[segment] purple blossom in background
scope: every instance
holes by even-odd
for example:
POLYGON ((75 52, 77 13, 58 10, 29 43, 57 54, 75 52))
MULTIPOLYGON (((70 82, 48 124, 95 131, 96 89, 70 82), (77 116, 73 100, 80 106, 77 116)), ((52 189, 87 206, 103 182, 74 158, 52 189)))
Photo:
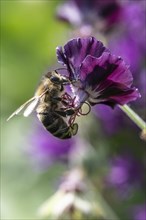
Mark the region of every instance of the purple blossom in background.
POLYGON ((78 27, 89 26, 96 29, 105 30, 110 29, 113 25, 115 23, 119 20, 120 10, 121 12, 121 7, 118 1, 116 0, 100 1, 102 0, 69 0, 64 3, 64 4, 59 6, 57 12, 57 17, 62 20, 67 22, 73 26, 78 27))
POLYGON ((29 154, 33 162, 34 159, 35 164, 38 165, 39 168, 46 168, 53 163, 57 161, 63 162, 68 160, 68 156, 73 146, 74 141, 71 139, 66 140, 62 140, 58 139, 53 136, 43 128, 40 126, 39 125, 30 138, 30 147, 29 154))
POLYGON ((132 1, 128 4, 125 4, 125 6, 123 9, 123 15, 121 21, 122 24, 125 32, 127 31, 130 35, 131 33, 131 38, 137 44, 138 44, 141 50, 141 52, 145 54, 146 50, 146 37, 145 22, 146 6, 145 1, 141 0, 143 1, 136 0, 138 1, 132 1))
POLYGON ((138 205, 133 208, 133 216, 134 220, 146 220, 146 204, 140 204, 142 205, 138 205))
POLYGON ((146 39, 145 22, 146 6, 143 1, 132 1, 132 2, 128 4, 125 3, 123 7, 123 13, 122 13, 119 25, 119 29, 115 34, 114 32, 108 40, 108 45, 111 50, 117 55, 121 56, 131 65, 132 71, 136 72, 140 69, 139 68, 144 60, 144 56, 146 55, 146 39))
POLYGON ((109 41, 109 45, 108 45, 110 49, 111 49, 114 54, 122 56, 125 61, 131 65, 131 70, 134 72, 138 71, 139 67, 139 63, 141 62, 142 56, 141 50, 138 44, 131 38, 131 34, 127 33, 119 34, 114 36, 114 39, 112 39, 109 41))
POLYGON ((73 84, 76 90, 75 94, 77 98, 78 106, 79 106, 87 100, 92 105, 101 103, 113 107, 117 104, 123 105, 140 97, 139 90, 132 86, 133 78, 128 66, 125 63, 122 58, 111 54, 109 50, 101 43, 103 42, 98 41, 93 37, 89 37, 87 38, 79 38, 71 40, 64 46, 64 51, 61 47, 57 47, 57 57, 59 62, 65 66, 66 66, 69 73, 69 79, 77 81, 73 84))
MULTIPOLYGON (((115 107, 114 111, 108 106, 103 105, 99 105, 94 107, 93 112, 95 114, 99 121, 102 121, 101 126, 104 132, 109 135, 112 135, 118 132, 120 127, 122 127, 124 123, 123 114, 119 108, 117 107, 115 107), (120 124, 119 122, 120 120, 120 124)), ((131 121, 130 122, 133 124, 131 121)), ((126 116, 125 117, 126 119, 126 116)))
MULTIPOLYGON (((108 46, 112 52, 118 56, 118 55, 122 56, 125 62, 129 63, 134 77, 134 82, 138 87, 141 95, 141 99, 139 99, 132 104, 136 112, 144 119, 146 119, 145 111, 146 101, 145 97, 146 95, 146 87, 145 89, 146 81, 146 69, 145 65, 146 49, 146 33, 145 24, 146 6, 145 1, 124 1, 122 7, 122 12, 120 21, 118 30, 118 25, 116 31, 109 36, 107 36, 108 40, 108 46)), ((128 126, 126 125, 136 128, 124 114, 118 109, 113 112, 105 106, 95 107, 95 113, 103 124, 104 130, 108 132, 108 134, 112 134, 119 131, 122 128, 128 126), (113 123, 107 123, 107 114, 108 116, 108 121, 113 123), (118 124, 118 120, 120 123, 118 124)))
POLYGON ((115 156, 111 161, 111 162, 108 175, 107 176, 107 180, 108 186, 110 186, 118 190, 119 193, 123 193, 120 195, 125 195, 134 188, 141 185, 143 183, 144 179, 144 169, 140 161, 136 160, 132 155, 126 154, 121 154, 123 155, 115 156))

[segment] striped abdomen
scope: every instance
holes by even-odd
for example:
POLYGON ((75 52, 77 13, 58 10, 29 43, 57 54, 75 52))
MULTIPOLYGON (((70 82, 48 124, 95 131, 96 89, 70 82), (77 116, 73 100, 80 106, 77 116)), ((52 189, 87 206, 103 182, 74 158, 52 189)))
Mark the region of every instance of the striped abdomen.
POLYGON ((78 125, 76 124, 71 125, 73 126, 68 126, 66 122, 63 119, 63 118, 56 113, 51 111, 47 112, 49 113, 43 112, 37 114, 37 115, 39 119, 43 124, 46 129, 56 137, 60 138, 61 139, 66 139, 70 138, 77 133, 78 127, 78 125))

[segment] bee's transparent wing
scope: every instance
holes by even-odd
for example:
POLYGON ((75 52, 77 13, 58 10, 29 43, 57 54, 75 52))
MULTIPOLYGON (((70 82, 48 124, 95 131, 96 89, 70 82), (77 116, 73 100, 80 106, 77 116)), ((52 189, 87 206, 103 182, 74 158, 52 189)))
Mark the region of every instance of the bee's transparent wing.
POLYGON ((39 97, 33 96, 35 97, 33 97, 26 102, 22 105, 14 112, 11 114, 7 120, 7 121, 11 119, 13 116, 17 115, 27 106, 26 110, 24 112, 24 116, 27 117, 33 110, 37 104, 39 100, 39 97))
POLYGON ((38 96, 37 95, 33 97, 26 102, 22 105, 14 112, 11 114, 7 120, 7 121, 11 119, 13 116, 18 115, 26 106, 26 110, 25 108, 23 115, 26 117, 30 115, 37 105, 40 99, 48 90, 47 88, 43 93, 42 91, 42 94, 38 96))
POLYGON ((37 105, 39 101, 39 97, 38 97, 34 99, 28 106, 25 110, 23 114, 26 118, 27 117, 30 115, 37 105))
POLYGON ((48 90, 46 90, 39 96, 32 97, 35 99, 33 100, 32 101, 25 110, 23 114, 25 116, 23 117, 28 117, 30 115, 37 105, 40 99, 48 90))

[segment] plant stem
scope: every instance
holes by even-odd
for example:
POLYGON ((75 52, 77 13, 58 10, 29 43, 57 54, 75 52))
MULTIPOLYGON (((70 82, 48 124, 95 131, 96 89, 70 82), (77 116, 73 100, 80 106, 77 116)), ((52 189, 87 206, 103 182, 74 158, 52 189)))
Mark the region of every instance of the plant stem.
POLYGON ((125 113, 138 127, 142 130, 146 129, 146 122, 138 115, 127 105, 126 104, 122 106, 120 104, 119 107, 124 113, 125 111, 125 113))

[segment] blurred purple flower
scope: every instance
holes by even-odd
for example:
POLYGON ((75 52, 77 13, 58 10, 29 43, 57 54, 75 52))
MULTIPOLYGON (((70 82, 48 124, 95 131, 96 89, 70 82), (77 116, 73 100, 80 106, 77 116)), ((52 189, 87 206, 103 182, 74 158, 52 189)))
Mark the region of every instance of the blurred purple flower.
POLYGON ((118 37, 117 35, 109 41, 109 47, 112 51, 114 54, 122 56, 125 61, 125 62, 129 63, 133 72, 138 71, 139 65, 140 61, 141 63, 142 55, 141 50, 138 44, 136 44, 132 37, 131 39, 131 34, 127 33, 122 34, 122 32, 118 37))
POLYGON ((117 104, 123 105, 140 97, 138 89, 131 87, 133 80, 132 75, 129 68, 121 58, 111 54, 109 50, 102 44, 102 42, 98 41, 93 37, 86 38, 79 38, 71 40, 64 46, 64 52, 61 47, 57 47, 57 53, 58 61, 62 64, 67 67, 69 74, 70 80, 76 80, 73 84, 76 90, 76 95, 79 106, 87 100, 88 100, 91 105, 93 105, 101 103, 113 107, 117 104))
POLYGON ((74 141, 71 139, 66 140, 62 140, 58 139, 53 136, 43 128, 40 126, 39 125, 30 138, 30 144, 31 146, 29 150, 29 154, 31 158, 31 160, 35 162, 36 166, 38 165, 38 168, 46 168, 53 163, 57 161, 63 162, 68 160, 68 156, 73 146, 74 141))
POLYGON ((119 31, 117 26, 116 36, 114 32, 111 37, 108 40, 108 45, 111 50, 117 55, 119 55, 123 57, 131 66, 132 70, 135 74, 138 71, 141 64, 144 60, 144 57, 146 53, 146 39, 145 22, 146 6, 143 1, 132 1, 132 2, 128 4, 128 2, 124 4, 123 8, 123 12, 121 16, 119 31))
POLYGON ((124 123, 123 114, 123 112, 117 107, 115 107, 114 111, 108 106, 103 105, 99 105, 94 107, 93 112, 96 116, 99 121, 102 122, 101 125, 101 127, 106 134, 111 135, 117 133, 115 132, 119 132, 119 128, 121 127, 121 129, 124 123), (120 120, 120 124, 119 122, 120 120))
POLYGON ((100 1, 102 0, 91 0, 93 1, 87 0, 68 0, 62 5, 58 7, 57 13, 57 17, 62 20, 67 22, 72 25, 76 27, 89 26, 92 28, 97 28, 103 30, 109 29, 115 23, 116 23, 119 18, 120 11, 121 7, 118 1, 116 0, 100 1))
POLYGON ((144 179, 144 169, 140 161, 136 160, 132 155, 127 154, 123 154, 113 158, 111 161, 111 166, 110 164, 109 172, 106 179, 107 179, 107 181, 108 185, 118 190, 119 193, 122 193, 123 196, 127 194, 128 196, 128 192, 133 188, 139 186, 143 183, 144 179))
POLYGON ((146 220, 146 204, 140 204, 142 205, 138 205, 133 208, 133 216, 134 220, 146 220))
MULTIPOLYGON (((137 102, 133 103, 133 106, 136 112, 144 119, 146 119, 145 111, 146 101, 145 97, 146 95, 146 87, 145 89, 146 81, 146 70, 145 66, 146 46, 146 37, 145 24, 146 4, 144 4, 144 1, 123 1, 122 12, 119 27, 119 29, 111 34, 108 39, 108 46, 114 54, 122 56, 125 62, 129 63, 134 77, 134 81, 138 87, 141 95, 141 99, 138 99, 137 102)), ((131 126, 131 128, 137 128, 130 121, 119 109, 115 109, 114 113, 112 110, 103 105, 95 108, 95 113, 103 124, 104 131, 107 131, 108 134, 112 134, 127 126, 131 126), (107 119, 109 122, 111 123, 107 123, 107 119), (116 122, 120 121, 120 123, 116 122), (105 117, 108 116, 108 120, 107 117, 105 117)))
POLYGON ((125 4, 125 6, 123 10, 123 15, 121 20, 124 30, 124 32, 129 32, 127 33, 131 34, 131 39, 136 42, 134 43, 140 46, 141 52, 144 52, 145 55, 146 49, 146 37, 145 22, 146 6, 145 1, 141 1, 137 0, 135 1, 131 1, 129 4, 125 4))

